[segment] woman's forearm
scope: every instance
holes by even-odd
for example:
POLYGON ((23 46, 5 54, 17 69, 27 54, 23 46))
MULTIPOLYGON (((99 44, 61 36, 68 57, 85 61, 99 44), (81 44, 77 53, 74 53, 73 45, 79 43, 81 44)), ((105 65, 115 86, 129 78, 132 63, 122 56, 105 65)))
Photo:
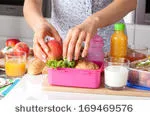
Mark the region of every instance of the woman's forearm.
POLYGON ((93 16, 96 23, 97 21, 98 27, 98 28, 102 28, 111 24, 115 23, 115 22, 120 20, 121 19, 128 13, 136 8, 137 0, 114 0, 110 5, 103 9, 99 11, 92 15, 92 18, 93 16))
POLYGON ((42 13, 42 1, 44 0, 25 0, 24 5, 23 11, 24 15, 25 18, 27 22, 33 30, 34 31, 36 31, 38 29, 42 22, 46 21, 45 20, 42 13))

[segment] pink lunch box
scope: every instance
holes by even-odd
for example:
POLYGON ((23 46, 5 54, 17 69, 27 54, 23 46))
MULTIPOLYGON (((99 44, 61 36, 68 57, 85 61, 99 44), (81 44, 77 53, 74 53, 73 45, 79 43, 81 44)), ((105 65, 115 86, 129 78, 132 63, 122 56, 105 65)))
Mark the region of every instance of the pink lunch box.
POLYGON ((101 67, 97 70, 84 70, 72 68, 61 68, 53 69, 49 68, 48 71, 48 81, 50 85, 66 86, 75 87, 92 88, 99 88, 101 83, 101 73, 103 70, 103 63, 101 62, 97 63, 95 63, 101 67))

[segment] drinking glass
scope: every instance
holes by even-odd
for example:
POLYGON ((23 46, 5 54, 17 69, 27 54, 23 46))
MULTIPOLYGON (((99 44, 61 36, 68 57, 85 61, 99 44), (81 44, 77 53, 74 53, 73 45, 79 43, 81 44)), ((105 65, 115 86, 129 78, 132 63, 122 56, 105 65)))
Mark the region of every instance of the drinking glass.
POLYGON ((8 52, 10 53, 6 53, 5 56, 5 68, 6 76, 9 78, 15 78, 23 76, 26 72, 26 57, 27 59, 26 54, 25 52, 8 52))
POLYGON ((107 57, 109 58, 105 58, 105 62, 104 75, 105 78, 104 79, 105 87, 110 89, 117 90, 121 90, 125 88, 126 86, 127 81, 128 77, 128 72, 129 60, 128 60, 125 58, 119 58, 107 57))

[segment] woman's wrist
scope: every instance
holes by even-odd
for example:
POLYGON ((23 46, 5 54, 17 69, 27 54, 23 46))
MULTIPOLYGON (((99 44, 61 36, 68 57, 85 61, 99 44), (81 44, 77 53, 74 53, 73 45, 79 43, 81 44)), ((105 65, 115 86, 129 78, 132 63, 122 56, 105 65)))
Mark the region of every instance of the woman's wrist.
POLYGON ((36 32, 41 29, 45 27, 46 25, 47 27, 48 22, 45 18, 41 18, 37 21, 39 22, 35 24, 33 28, 33 31, 36 32))
POLYGON ((88 17, 87 20, 91 25, 97 29, 100 28, 99 23, 100 25, 100 21, 98 17, 93 15, 92 15, 88 17))

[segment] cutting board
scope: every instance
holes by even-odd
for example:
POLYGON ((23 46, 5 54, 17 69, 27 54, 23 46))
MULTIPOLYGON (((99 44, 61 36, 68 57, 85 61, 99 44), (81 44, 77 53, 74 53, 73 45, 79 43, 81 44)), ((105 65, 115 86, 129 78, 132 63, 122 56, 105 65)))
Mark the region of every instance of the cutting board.
MULTIPOLYGON (((129 88, 127 87, 126 89, 118 91, 114 90, 110 90, 105 88, 104 85, 101 85, 101 87, 97 89, 80 88, 74 87, 69 87, 57 86, 53 86, 48 84, 47 77, 43 82, 42 86, 43 90, 48 91, 64 92, 78 93, 93 94, 111 95, 126 96, 130 96, 145 97, 150 97, 150 91, 147 91, 135 89, 129 88)), ((100 84, 104 84, 103 82, 100 84)))

